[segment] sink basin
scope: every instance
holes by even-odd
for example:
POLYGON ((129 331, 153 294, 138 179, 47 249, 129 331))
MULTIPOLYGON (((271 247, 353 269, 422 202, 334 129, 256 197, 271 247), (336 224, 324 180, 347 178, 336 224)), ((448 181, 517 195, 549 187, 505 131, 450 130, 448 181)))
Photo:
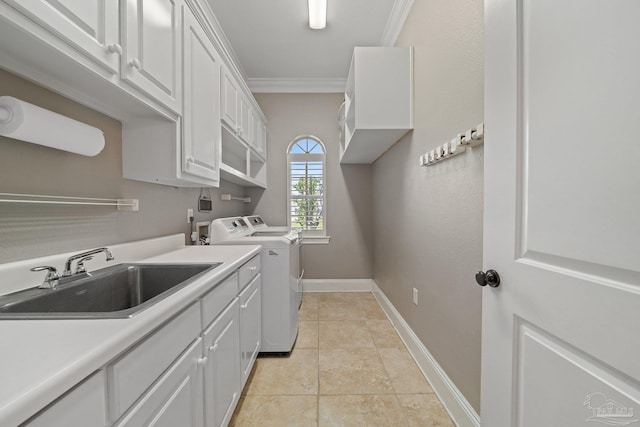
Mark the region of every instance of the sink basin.
POLYGON ((199 276, 218 267, 221 263, 203 264, 120 264, 82 275, 59 284, 55 289, 46 289, 32 288, 6 295, 0 297, 0 319, 75 318, 127 318, 149 307, 191 283, 199 276))

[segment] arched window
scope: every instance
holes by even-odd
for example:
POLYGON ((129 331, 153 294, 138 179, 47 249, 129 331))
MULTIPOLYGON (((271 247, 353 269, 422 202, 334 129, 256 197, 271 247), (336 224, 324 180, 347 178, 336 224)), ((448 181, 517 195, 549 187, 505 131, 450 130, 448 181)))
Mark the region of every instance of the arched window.
POLYGON ((297 138, 289 145, 287 154, 288 164, 288 224, 292 227, 301 228, 304 235, 318 235, 322 236, 326 235, 325 196, 325 164, 326 157, 324 144, 317 138, 312 136, 303 136, 297 138))

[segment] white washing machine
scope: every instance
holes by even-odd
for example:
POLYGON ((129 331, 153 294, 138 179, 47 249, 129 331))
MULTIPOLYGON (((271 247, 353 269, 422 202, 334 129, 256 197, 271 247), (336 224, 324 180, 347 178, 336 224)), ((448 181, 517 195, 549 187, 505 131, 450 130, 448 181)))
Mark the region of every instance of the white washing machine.
POLYGON ((261 256, 262 311, 262 352, 277 353, 287 353, 292 350, 298 331, 298 309, 301 296, 299 291, 301 283, 300 266, 300 238, 297 232, 282 233, 281 235, 253 236, 254 232, 243 217, 218 218, 211 223, 209 237, 213 245, 241 244, 262 245, 261 256))

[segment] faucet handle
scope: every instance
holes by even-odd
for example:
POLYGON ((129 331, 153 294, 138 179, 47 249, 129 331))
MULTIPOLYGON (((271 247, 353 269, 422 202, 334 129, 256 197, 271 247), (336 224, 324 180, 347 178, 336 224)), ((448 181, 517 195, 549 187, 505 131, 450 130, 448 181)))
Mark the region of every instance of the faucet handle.
POLYGON ((58 284, 58 280, 60 277, 57 272, 57 268, 50 266, 38 266, 30 269, 30 271, 36 272, 41 271, 48 271, 43 282, 38 288, 48 288, 53 289, 58 284))
POLYGON ((93 256, 87 256, 82 258, 77 262, 75 274, 85 273, 86 271, 86 269, 84 265, 84 262, 93 259, 93 256))

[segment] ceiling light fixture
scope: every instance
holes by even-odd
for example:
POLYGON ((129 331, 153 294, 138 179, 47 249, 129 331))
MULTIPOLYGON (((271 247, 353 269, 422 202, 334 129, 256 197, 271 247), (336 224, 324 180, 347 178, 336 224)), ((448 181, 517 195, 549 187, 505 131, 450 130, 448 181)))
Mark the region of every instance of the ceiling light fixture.
POLYGON ((327 0, 308 0, 309 16, 309 27, 312 29, 324 29, 326 26, 326 22, 327 0))

